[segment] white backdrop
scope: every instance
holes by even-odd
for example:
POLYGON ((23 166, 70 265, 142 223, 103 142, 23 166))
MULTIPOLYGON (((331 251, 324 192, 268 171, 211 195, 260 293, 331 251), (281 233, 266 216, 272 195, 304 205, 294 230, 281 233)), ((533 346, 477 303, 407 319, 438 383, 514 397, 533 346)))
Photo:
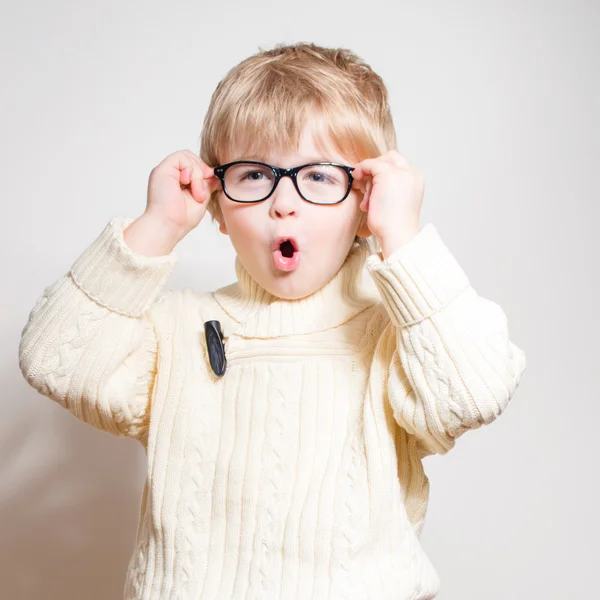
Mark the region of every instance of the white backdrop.
MULTIPOLYGON (((0 93, 2 212, 0 247, 2 259, 0 473, 0 596, 9 600, 103 600, 120 598, 134 537, 146 457, 139 443, 93 430, 28 386, 18 369, 17 348, 28 314, 45 287, 66 273, 77 256, 96 238, 113 215, 139 216, 145 209, 148 172, 168 154, 183 147, 198 151, 201 125, 212 91, 228 69, 248 55, 279 42, 312 41, 320 45, 349 47, 367 60, 388 85, 401 153, 425 176, 425 195, 421 224, 433 222, 480 294, 500 304, 508 317, 511 339, 527 353, 528 368, 507 411, 493 424, 466 434, 448 455, 425 458, 432 491, 422 542, 443 580, 439 600, 559 600, 594 597, 598 554, 598 389, 598 286, 599 60, 600 5, 594 1, 543 1, 366 2, 190 2, 108 1, 4 2, 0 13, 0 93)), ((166 288, 215 289, 235 280, 233 246, 208 218, 176 247, 180 258, 166 288)))

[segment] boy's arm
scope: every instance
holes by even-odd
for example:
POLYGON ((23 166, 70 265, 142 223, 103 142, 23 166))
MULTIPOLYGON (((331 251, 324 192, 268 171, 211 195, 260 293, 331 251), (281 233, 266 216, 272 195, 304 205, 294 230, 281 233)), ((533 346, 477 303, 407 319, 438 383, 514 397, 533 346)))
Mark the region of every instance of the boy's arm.
POLYGON ((478 295, 460 266, 440 237, 434 225, 429 223, 405 244, 384 260, 378 253, 367 257, 366 266, 376 285, 391 322, 383 333, 389 333, 387 383, 388 397, 398 424, 417 438, 422 456, 435 453, 444 454, 454 447, 456 439, 466 431, 491 422, 503 412, 518 385, 526 367, 525 353, 509 340, 506 316, 499 305, 478 295))
POLYGON ((149 419, 149 403, 156 370, 157 340, 153 323, 155 314, 164 309, 166 294, 158 295, 178 259, 174 251, 165 256, 146 256, 133 251, 125 242, 123 232, 135 219, 114 217, 100 235, 77 259, 67 274, 46 288, 31 311, 22 333, 19 349, 19 366, 27 382, 42 394, 52 399, 83 421, 101 430, 120 436, 129 436, 144 442, 149 419))

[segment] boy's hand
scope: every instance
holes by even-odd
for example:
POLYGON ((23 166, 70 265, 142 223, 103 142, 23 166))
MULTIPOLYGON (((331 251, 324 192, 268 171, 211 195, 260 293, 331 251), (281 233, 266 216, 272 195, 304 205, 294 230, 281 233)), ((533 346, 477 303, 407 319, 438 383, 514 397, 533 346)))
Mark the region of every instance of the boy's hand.
POLYGON ((354 180, 353 187, 364 191, 364 196, 360 208, 367 213, 367 226, 371 233, 376 236, 381 247, 384 260, 419 232, 419 220, 424 191, 424 183, 421 174, 412 167, 405 158, 394 149, 377 158, 365 159, 357 164, 352 174, 354 180))
POLYGON ((173 238, 180 240, 198 225, 204 216, 211 192, 221 187, 212 167, 208 167, 198 156, 189 150, 180 150, 169 155, 151 171, 148 184, 147 205, 144 216, 154 219, 167 229, 173 238))

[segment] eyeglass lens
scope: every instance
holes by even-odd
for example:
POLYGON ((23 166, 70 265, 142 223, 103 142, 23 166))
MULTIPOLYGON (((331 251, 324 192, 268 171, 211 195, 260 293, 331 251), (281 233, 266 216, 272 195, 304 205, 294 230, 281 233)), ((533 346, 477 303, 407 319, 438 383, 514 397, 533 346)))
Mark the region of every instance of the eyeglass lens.
MULTIPOLYGON (((334 204, 338 202, 345 196, 348 186, 348 173, 340 167, 328 165, 312 165, 302 168, 297 174, 297 182, 299 190, 304 197, 312 202, 326 204, 334 204)), ((271 191, 275 183, 275 176, 272 170, 266 166, 248 163, 239 163, 228 168, 225 173, 225 184, 228 194, 234 199, 240 201, 257 201, 266 197, 271 191)))

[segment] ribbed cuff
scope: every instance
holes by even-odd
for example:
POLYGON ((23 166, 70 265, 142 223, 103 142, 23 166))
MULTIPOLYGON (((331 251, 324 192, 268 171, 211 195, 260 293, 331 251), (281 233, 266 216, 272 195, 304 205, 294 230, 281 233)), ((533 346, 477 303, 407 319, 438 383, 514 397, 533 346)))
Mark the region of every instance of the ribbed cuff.
POLYGON ((430 316, 448 304, 470 284, 465 273, 440 237, 436 228, 432 223, 428 223, 411 239, 384 260, 376 253, 367 257, 366 266, 378 289, 383 302, 394 325, 403 327, 420 321, 430 316))
POLYGON ((135 219, 118 216, 113 218, 94 242, 75 261, 70 271, 70 275, 81 290, 98 303, 113 311, 132 317, 140 317, 154 302, 178 260, 178 256, 174 250, 169 255, 150 257, 135 252, 125 243, 123 232, 135 219))

